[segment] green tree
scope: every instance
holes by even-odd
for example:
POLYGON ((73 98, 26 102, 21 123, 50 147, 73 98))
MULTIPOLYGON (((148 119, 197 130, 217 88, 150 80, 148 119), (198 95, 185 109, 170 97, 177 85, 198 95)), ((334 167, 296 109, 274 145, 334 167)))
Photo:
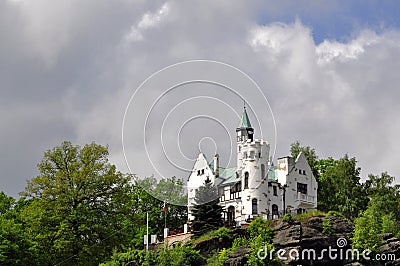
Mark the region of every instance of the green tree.
POLYGON ((297 156, 301 153, 299 152, 303 152, 307 159, 308 163, 310 166, 313 173, 314 177, 318 179, 319 175, 318 162, 318 157, 314 148, 312 148, 309 146, 302 146, 300 142, 299 141, 295 141, 295 142, 291 144, 290 150, 292 158, 297 158, 297 156))
POLYGON ((381 231, 381 224, 378 217, 374 214, 372 210, 367 210, 362 212, 360 216, 355 219, 355 225, 354 232, 352 240, 353 244, 352 243, 353 248, 358 249, 369 249, 375 252, 379 245, 381 240, 378 235, 381 231))
POLYGON ((8 196, 2 192, 0 192, 0 265, 29 265, 35 255, 33 248, 33 242, 31 241, 31 237, 21 216, 21 210, 30 202, 21 197, 17 202, 13 197, 8 196))
MULTIPOLYGON (((183 225, 187 222, 187 206, 181 206, 168 203, 171 202, 178 202, 187 201, 186 195, 183 191, 183 182, 174 177, 165 179, 158 181, 153 176, 141 179, 137 179, 135 183, 130 185, 129 192, 130 201, 129 204, 129 213, 126 217, 124 224, 126 233, 130 236, 130 240, 127 246, 135 248, 143 248, 143 236, 146 231, 146 214, 149 213, 149 233, 163 236, 163 230, 166 220, 166 226, 170 229, 183 229, 183 225), (163 212, 164 199, 166 201, 167 211, 163 212), (164 194, 165 191, 170 193, 164 194), (157 198, 153 196, 155 194, 157 198)), ((123 252, 125 250, 119 250, 123 252)))
POLYGON ((35 264, 46 265, 78 265, 95 265, 111 255, 112 249, 124 242, 124 236, 122 223, 127 210, 129 199, 127 191, 129 178, 117 171, 115 166, 109 163, 107 147, 92 143, 81 147, 64 141, 61 145, 45 152, 43 160, 37 165, 41 174, 29 181, 22 195, 30 197, 33 201, 24 211, 24 216, 36 243, 36 248, 40 256, 35 264))
POLYGON ((385 172, 379 176, 370 174, 367 181, 365 183, 366 190, 369 198, 368 207, 355 221, 355 225, 353 242, 355 248, 361 248, 375 250, 379 245, 381 240, 378 234, 385 233, 392 233, 398 237, 400 237, 400 185, 393 185, 394 178, 385 172))
POLYGON ((192 210, 192 215, 194 216, 194 220, 192 221, 193 233, 195 237, 201 236, 206 233, 219 228, 223 225, 222 216, 222 208, 219 204, 219 201, 217 189, 212 183, 210 179, 206 179, 204 185, 199 188, 195 195, 195 204, 192 210))
POLYGON ((338 160, 334 160, 331 158, 319 161, 320 173, 318 188, 318 209, 327 212, 331 210, 341 212, 346 218, 353 219, 358 216, 359 212, 366 209, 368 200, 365 187, 360 182, 360 169, 355 158, 350 158, 346 155, 338 160))

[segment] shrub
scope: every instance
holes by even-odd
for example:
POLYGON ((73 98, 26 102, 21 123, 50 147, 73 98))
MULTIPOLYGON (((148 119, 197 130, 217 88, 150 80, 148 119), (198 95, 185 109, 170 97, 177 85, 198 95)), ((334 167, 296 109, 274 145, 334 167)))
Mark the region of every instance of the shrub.
POLYGON ((192 241, 193 244, 198 243, 205 240, 213 238, 218 238, 220 242, 221 241, 224 239, 232 239, 232 230, 225 227, 222 227, 218 229, 207 233, 192 241))
POLYGON ((323 233, 327 235, 332 235, 334 232, 333 227, 332 229, 331 219, 329 218, 325 218, 322 223, 323 229, 323 233))
POLYGON ((342 217, 344 218, 345 217, 341 212, 335 211, 330 211, 326 214, 329 216, 342 217))
POLYGON ((292 223, 293 221, 292 215, 290 213, 286 213, 283 217, 282 220, 283 222, 292 223))
POLYGON ((269 225, 270 221, 263 220, 262 218, 258 217, 252 221, 247 229, 250 235, 250 239, 253 239, 259 235, 263 235, 264 239, 267 241, 272 240, 272 228, 269 227, 269 225))

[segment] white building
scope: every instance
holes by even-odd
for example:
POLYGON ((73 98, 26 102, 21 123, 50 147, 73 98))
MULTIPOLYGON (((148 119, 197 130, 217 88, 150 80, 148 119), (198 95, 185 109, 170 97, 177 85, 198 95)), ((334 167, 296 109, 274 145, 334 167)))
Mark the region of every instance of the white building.
POLYGON ((317 182, 304 154, 300 153, 296 159, 288 156, 278 159, 276 167, 270 160, 270 145, 266 140, 253 139, 254 131, 250 122, 245 108, 239 125, 236 130, 237 134, 237 167, 231 168, 220 168, 218 153, 214 158, 212 162, 208 162, 204 154, 200 153, 195 163, 187 184, 188 190, 188 200, 189 220, 194 219, 190 214, 194 201, 196 191, 208 177, 217 188, 219 192, 220 203, 224 208, 224 220, 229 224, 241 225, 249 222, 254 218, 260 216, 267 220, 281 216, 284 212, 299 213, 317 208, 317 182))

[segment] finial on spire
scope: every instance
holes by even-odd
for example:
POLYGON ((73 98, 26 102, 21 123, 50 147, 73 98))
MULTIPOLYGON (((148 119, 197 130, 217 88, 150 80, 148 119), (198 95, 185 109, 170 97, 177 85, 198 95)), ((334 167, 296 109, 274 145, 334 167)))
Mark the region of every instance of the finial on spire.
POLYGON ((246 103, 245 99, 243 99, 244 109, 246 109, 246 103))

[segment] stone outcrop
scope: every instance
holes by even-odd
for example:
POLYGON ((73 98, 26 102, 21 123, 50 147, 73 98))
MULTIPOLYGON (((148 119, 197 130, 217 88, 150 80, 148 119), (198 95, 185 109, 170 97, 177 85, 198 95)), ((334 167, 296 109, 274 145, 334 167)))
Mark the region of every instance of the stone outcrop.
POLYGON ((244 265, 247 263, 247 259, 246 255, 248 252, 248 248, 244 247, 241 247, 236 250, 236 251, 229 255, 229 258, 224 262, 224 266, 239 266, 244 265))
MULTIPOLYGON (((352 266, 371 265, 400 266, 400 240, 394 237, 393 234, 385 234, 381 235, 383 240, 381 245, 378 250, 380 255, 387 259, 381 261, 371 260, 363 260, 361 251, 357 261, 357 253, 351 250, 351 241, 354 225, 344 218, 332 216, 328 217, 311 217, 302 222, 294 221, 291 223, 284 222, 277 220, 273 226, 274 232, 274 237, 273 241, 276 253, 280 249, 285 250, 285 256, 287 259, 282 262, 291 265, 341 265, 352 266), (299 253, 299 258, 291 258, 289 252, 292 252, 293 257, 299 253), (314 255, 310 250, 315 251, 315 259, 312 259, 314 255), (327 218, 330 222, 323 223, 327 218), (393 254, 397 260, 393 259, 393 254)), ((374 254, 369 256, 373 258, 374 254)))
POLYGON ((274 233, 273 243, 275 248, 275 253, 282 249, 283 263, 293 265, 344 265, 344 260, 340 258, 340 250, 344 251, 351 247, 347 241, 352 237, 353 225, 343 218, 331 216, 332 217, 311 217, 303 222, 295 221, 288 223, 281 220, 276 221, 273 227, 274 233), (332 254, 336 254, 333 249, 337 249, 337 259, 331 259, 328 253, 330 246, 332 250, 332 254), (338 239, 342 239, 343 243, 337 244, 338 239), (324 227, 324 220, 329 219, 324 227))
MULTIPOLYGON (((323 265, 368 266, 373 265, 396 266, 400 266, 400 239, 394 237, 393 234, 385 234, 381 235, 383 240, 381 245, 378 250, 380 254, 389 258, 394 255, 397 260, 389 259, 381 261, 363 261, 361 251, 358 262, 356 254, 352 258, 351 247, 351 241, 354 225, 345 218, 332 216, 326 217, 325 216, 308 218, 303 221, 284 222, 281 220, 273 220, 270 225, 273 229, 274 235, 273 242, 275 250, 274 251, 275 257, 280 249, 285 251, 283 263, 291 265, 323 265), (328 253, 331 248, 331 252, 332 258, 328 253), (313 253, 311 250, 315 251, 315 258, 313 253), (298 256, 298 258, 290 258, 298 256)), ((208 257, 224 248, 230 248, 234 239, 238 237, 249 237, 245 229, 235 229, 232 234, 232 237, 228 239, 211 238, 196 244, 195 248, 201 252, 205 257, 208 257)), ((229 255, 223 266, 238 266, 246 264, 249 247, 242 247, 229 255)))

